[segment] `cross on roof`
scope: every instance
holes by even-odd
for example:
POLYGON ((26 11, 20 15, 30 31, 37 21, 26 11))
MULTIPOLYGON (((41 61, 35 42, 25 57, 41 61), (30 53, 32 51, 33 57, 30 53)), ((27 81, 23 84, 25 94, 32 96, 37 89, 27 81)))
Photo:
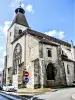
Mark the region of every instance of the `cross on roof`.
POLYGON ((21 6, 21 0, 20 2, 20 8, 21 6))

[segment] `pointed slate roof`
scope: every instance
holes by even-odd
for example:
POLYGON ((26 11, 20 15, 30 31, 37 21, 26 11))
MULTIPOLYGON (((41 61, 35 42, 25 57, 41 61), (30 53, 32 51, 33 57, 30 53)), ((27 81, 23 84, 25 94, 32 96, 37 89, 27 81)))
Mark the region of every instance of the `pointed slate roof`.
POLYGON ((11 26, 15 23, 28 27, 29 27, 28 23, 24 14, 25 12, 23 8, 20 7, 15 10, 16 14, 16 15, 13 21, 11 26))

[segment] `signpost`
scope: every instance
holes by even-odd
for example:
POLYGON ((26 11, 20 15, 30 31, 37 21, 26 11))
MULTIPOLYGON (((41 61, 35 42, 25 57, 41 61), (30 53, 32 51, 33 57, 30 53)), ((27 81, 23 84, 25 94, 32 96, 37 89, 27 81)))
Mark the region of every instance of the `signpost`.
POLYGON ((26 77, 30 76, 28 75, 30 74, 26 71, 22 74, 26 77))
POLYGON ((25 79, 24 77, 24 83, 28 83, 29 81, 30 80, 26 77, 25 79))
POLYGON ((29 77, 28 79, 29 73, 26 71, 23 72, 24 79, 24 83, 28 83, 29 81, 29 77))

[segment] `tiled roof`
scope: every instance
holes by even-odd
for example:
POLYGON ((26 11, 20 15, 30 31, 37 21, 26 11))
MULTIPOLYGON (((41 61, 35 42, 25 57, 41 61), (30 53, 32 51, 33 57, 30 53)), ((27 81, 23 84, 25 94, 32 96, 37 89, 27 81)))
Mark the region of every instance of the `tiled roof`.
POLYGON ((28 27, 29 27, 29 26, 26 19, 25 15, 22 13, 18 12, 15 17, 13 21, 11 26, 15 23, 28 27))
POLYGON ((55 43, 46 39, 42 39, 41 38, 40 43, 49 44, 53 46, 57 46, 59 45, 55 43))
POLYGON ((65 61, 71 62, 75 62, 75 61, 72 60, 67 58, 62 57, 62 60, 65 61))
POLYGON ((59 39, 49 36, 40 32, 38 32, 28 28, 27 31, 28 33, 36 37, 36 36, 42 39, 43 38, 53 42, 55 42, 59 44, 65 45, 71 47, 71 44, 68 43, 59 39))

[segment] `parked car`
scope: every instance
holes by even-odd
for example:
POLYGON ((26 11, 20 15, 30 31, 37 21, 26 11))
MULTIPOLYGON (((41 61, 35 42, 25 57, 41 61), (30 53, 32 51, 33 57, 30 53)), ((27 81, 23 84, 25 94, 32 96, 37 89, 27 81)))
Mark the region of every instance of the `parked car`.
POLYGON ((17 91, 16 90, 16 88, 15 87, 11 85, 6 85, 8 86, 4 85, 3 86, 3 90, 9 92, 17 91))
POLYGON ((0 84, 0 90, 3 90, 3 86, 4 85, 0 84))

